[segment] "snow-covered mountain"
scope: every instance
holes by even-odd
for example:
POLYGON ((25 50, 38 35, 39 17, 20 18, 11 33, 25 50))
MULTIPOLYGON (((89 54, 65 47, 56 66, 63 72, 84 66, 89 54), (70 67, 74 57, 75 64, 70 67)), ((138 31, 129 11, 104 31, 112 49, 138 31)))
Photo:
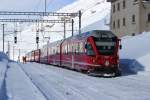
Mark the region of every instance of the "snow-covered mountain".
MULTIPOLYGON (((77 1, 59 10, 58 12, 63 12, 74 13, 78 13, 76 12, 81 11, 82 13, 81 24, 82 22, 81 29, 82 27, 82 32, 85 32, 90 30, 99 29, 104 30, 108 30, 109 28, 108 23, 109 25, 110 11, 110 3, 109 3, 105 0, 89 0, 85 2, 85 0, 77 0, 77 1)), ((63 34, 64 36, 63 32, 59 33, 53 32, 54 33, 49 33, 47 34, 52 34, 51 38, 51 42, 56 41, 58 36, 60 36, 59 39, 63 39, 63 34)), ((59 30, 63 31, 64 30, 63 28, 63 24, 56 24, 49 30, 54 31, 59 30)), ((77 34, 78 34, 78 28, 79 30, 78 26, 79 24, 78 17, 74 17, 76 18, 73 18, 75 23, 74 30, 75 30, 74 33, 77 34)), ((66 30, 71 30, 71 24, 67 24, 66 26, 66 30)), ((71 36, 71 31, 68 31, 66 35, 68 36, 66 37, 71 36)), ((45 19, 50 19, 53 17, 45 17, 45 19)))

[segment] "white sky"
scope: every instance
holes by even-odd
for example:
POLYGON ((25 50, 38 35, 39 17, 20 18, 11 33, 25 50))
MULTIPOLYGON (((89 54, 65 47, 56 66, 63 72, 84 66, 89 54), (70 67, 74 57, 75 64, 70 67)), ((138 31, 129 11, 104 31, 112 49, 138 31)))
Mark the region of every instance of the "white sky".
MULTIPOLYGON (((33 11, 33 8, 37 6, 35 5, 38 5, 39 0, 0 0, 0 8, 1 12, 2 10, 17 11, 33 11)), ((44 4, 44 0, 43 1, 43 6, 44 4)))
MULTIPOLYGON (((2 11, 6 10, 9 11, 7 10, 12 11, 44 11, 45 0, 0 0, 0 10, 2 11)), ((47 8, 49 11, 52 10, 57 10, 61 8, 63 7, 61 6, 63 6, 70 3, 74 2, 76 0, 47 0, 47 8)))

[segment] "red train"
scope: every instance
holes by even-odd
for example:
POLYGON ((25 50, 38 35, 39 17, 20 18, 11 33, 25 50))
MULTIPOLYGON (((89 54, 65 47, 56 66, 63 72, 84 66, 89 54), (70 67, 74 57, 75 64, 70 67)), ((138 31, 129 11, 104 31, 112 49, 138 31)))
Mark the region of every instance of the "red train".
POLYGON ((60 66, 63 66, 80 71, 88 72, 89 74, 100 75, 110 75, 117 76, 121 74, 119 67, 119 48, 121 48, 120 41, 111 31, 99 30, 95 30, 87 32, 86 32, 81 35, 77 35, 66 39, 65 40, 57 41, 53 43, 49 43, 49 44, 43 46, 43 48, 31 52, 26 55, 28 61, 32 61, 49 64, 60 66))

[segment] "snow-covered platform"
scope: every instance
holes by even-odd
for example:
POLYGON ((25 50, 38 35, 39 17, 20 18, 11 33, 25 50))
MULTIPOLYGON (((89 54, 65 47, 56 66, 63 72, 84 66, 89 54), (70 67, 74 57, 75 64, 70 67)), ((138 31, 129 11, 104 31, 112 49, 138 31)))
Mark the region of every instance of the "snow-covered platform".
POLYGON ((150 74, 148 73, 141 72, 140 74, 121 76, 122 77, 111 78, 93 77, 77 72, 69 70, 42 64, 32 63, 23 64, 14 62, 11 62, 6 65, 2 63, 0 68, 3 68, 3 70, 0 70, 1 72, 0 78, 0 82, 4 81, 5 85, 2 86, 5 86, 1 90, 2 93, 3 91, 3 97, 5 97, 1 100, 149 100, 150 98, 150 79, 149 81, 150 74))

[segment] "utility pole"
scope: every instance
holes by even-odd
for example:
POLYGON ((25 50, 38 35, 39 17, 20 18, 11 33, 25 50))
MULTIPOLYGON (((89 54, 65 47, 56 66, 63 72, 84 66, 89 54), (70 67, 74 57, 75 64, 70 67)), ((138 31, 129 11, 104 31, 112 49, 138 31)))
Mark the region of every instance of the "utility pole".
POLYGON ((39 33, 40 31, 39 26, 39 22, 37 22, 36 33, 36 38, 37 50, 39 49, 39 33))
POLYGON ((39 49, 39 30, 37 30, 36 34, 36 38, 37 50, 39 49))
MULTIPOLYGON (((64 39, 66 39, 66 22, 64 21, 64 39)), ((64 19, 65 20, 65 19, 64 19)))
POLYGON ((45 15, 47 11, 47 0, 45 0, 45 15))
POLYGON ((8 40, 8 56, 10 59, 10 44, 8 40))
POLYGON ((81 35, 81 14, 82 14, 80 9, 79 14, 79 35, 81 35))
POLYGON ((74 34, 74 20, 72 18, 72 38, 74 34))
POLYGON ((3 30, 3 52, 5 52, 4 49, 4 40, 5 42, 4 38, 5 38, 4 34, 5 30, 4 31, 5 27, 5 24, 2 24, 3 30))
POLYGON ((15 50, 15 46, 13 46, 13 59, 14 61, 15 50))
POLYGON ((20 62, 20 48, 19 51, 18 62, 20 62))
POLYGON ((36 33, 36 38, 37 50, 39 49, 39 32, 36 33))

